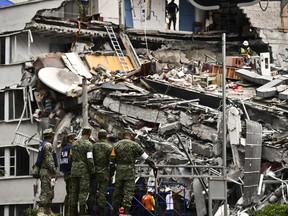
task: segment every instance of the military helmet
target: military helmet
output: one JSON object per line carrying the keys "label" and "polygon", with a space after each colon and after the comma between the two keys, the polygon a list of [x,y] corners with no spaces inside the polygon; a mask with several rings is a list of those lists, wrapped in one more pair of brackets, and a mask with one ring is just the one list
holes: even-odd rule
{"label": "military helmet", "polygon": [[98,137],[99,135],[102,136],[107,135],[107,131],[104,129],[100,129],[98,132]]}
{"label": "military helmet", "polygon": [[47,128],[49,129],[45,129],[43,132],[44,137],[45,136],[54,135],[54,132],[52,128]]}
{"label": "military helmet", "polygon": [[130,128],[126,128],[123,130],[123,134],[132,134],[133,133],[131,129]]}
{"label": "military helmet", "polygon": [[68,139],[74,137],[76,137],[76,134],[72,132],[68,134],[67,137]]}
{"label": "military helmet", "polygon": [[92,129],[90,126],[84,126],[82,132],[87,133],[91,133]]}

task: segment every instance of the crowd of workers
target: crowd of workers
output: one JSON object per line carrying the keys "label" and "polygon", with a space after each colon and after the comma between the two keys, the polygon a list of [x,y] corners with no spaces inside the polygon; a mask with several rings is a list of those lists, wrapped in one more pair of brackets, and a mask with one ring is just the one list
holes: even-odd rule
{"label": "crowd of workers", "polygon": [[[124,138],[114,144],[107,142],[107,131],[102,129],[98,131],[98,140],[94,143],[90,142],[91,128],[86,126],[82,128],[81,138],[76,139],[77,135],[73,133],[68,134],[62,148],[60,158],[60,170],[64,175],[64,180],[66,184],[66,194],[64,202],[64,211],[66,216],[91,215],[105,215],[106,196],[108,185],[112,182],[112,178],[115,173],[115,185],[112,200],[113,215],[128,215],[130,209],[135,187],[135,160],[140,157],[156,172],[158,168],[148,155],[138,143],[133,141],[133,135],[130,129],[125,129],[122,134]],[[57,159],[53,145],[54,133],[52,129],[46,129],[43,133],[43,141],[40,145],[36,165],[39,169],[39,176],[41,183],[41,192],[37,203],[39,207],[39,211],[46,215],[53,215],[51,209],[52,201],[54,197],[54,188],[57,177]],[[154,210],[155,201],[151,203],[150,190],[143,199],[143,204],[149,212]]]}

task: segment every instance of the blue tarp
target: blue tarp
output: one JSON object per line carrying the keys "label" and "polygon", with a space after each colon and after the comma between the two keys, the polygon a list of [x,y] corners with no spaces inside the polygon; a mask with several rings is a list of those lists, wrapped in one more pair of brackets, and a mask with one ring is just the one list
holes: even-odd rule
{"label": "blue tarp", "polygon": [[14,4],[14,3],[8,0],[0,0],[0,7],[6,6]]}

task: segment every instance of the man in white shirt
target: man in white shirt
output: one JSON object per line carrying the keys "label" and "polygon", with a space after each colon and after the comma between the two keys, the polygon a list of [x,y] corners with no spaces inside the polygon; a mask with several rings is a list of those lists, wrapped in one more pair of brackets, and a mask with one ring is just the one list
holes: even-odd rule
{"label": "man in white shirt", "polygon": [[173,216],[174,212],[174,202],[171,188],[167,187],[165,190],[166,193],[168,193],[166,196],[165,201],[166,199],[166,215],[169,216]]}
{"label": "man in white shirt", "polygon": [[184,190],[183,188],[179,191],[178,192],[173,194],[172,189],[169,187],[168,186],[165,190],[165,191],[167,194],[165,199],[166,203],[166,215],[169,216],[173,216],[174,214],[174,197]]}

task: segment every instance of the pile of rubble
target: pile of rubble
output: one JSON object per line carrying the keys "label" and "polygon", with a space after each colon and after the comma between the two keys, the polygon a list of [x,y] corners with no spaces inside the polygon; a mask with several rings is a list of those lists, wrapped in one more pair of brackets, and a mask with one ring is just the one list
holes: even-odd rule
{"label": "pile of rubble", "polygon": [[[159,166],[164,165],[160,170],[162,176],[159,181],[185,182],[186,192],[179,193],[186,199],[188,208],[196,205],[198,215],[205,215],[206,210],[198,210],[204,206],[199,203],[200,196],[196,196],[196,191],[206,190],[203,186],[195,183],[195,179],[186,175],[193,175],[193,168],[184,165],[223,166],[222,152],[223,140],[223,124],[221,74],[212,73],[218,65],[205,62],[200,58],[188,60],[181,51],[162,52],[158,51],[142,58],[142,64],[141,68],[127,72],[113,69],[101,64],[95,66],[93,53],[79,55],[75,53],[69,54],[59,53],[40,57],[34,61],[33,66],[26,67],[26,80],[31,87],[35,89],[34,93],[37,104],[38,112],[34,116],[39,123],[41,129],[53,126],[56,132],[55,147],[59,144],[70,131],[76,132],[80,130],[83,119],[82,112],[82,79],[75,76],[80,74],[87,79],[88,97],[88,122],[95,129],[92,136],[95,140],[98,129],[105,128],[109,133],[109,141],[114,142],[121,138],[121,128],[131,128],[135,134],[135,140],[139,142],[154,159]],[[281,106],[267,105],[255,97],[256,92],[254,87],[242,85],[237,79],[227,83],[227,107],[226,111],[227,139],[227,159],[228,201],[232,212],[242,211],[251,207],[258,210],[269,203],[286,203],[287,192],[285,179],[287,178],[286,169],[287,154],[286,145],[287,110]],[[209,175],[211,169],[199,168],[200,175]],[[47,74],[52,74],[51,67],[56,68],[53,80],[47,80]],[[224,174],[215,168],[211,170],[218,176]],[[216,201],[214,207],[215,213],[221,203]],[[208,178],[201,178],[205,185],[208,185]],[[101,54],[109,61],[108,57],[112,54]],[[174,167],[171,165],[181,165],[185,168]],[[175,59],[171,62],[171,55]]]}

